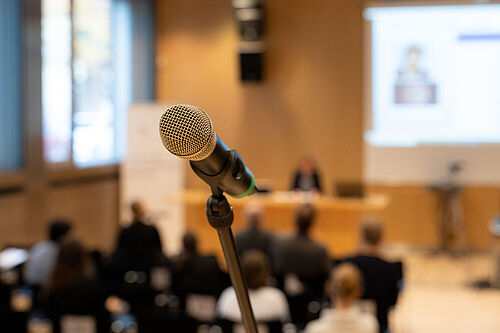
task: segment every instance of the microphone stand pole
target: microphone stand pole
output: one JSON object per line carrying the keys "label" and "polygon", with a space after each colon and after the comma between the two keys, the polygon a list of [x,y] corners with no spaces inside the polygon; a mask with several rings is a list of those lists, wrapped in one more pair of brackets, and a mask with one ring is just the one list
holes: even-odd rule
{"label": "microphone stand pole", "polygon": [[221,191],[215,186],[212,187],[212,194],[207,201],[206,213],[208,221],[213,228],[217,230],[219,238],[223,251],[225,259],[229,272],[233,287],[235,291],[242,316],[242,320],[247,333],[258,333],[256,324],[249,298],[246,281],[243,275],[238,253],[237,253],[233,234],[231,228],[234,218],[233,209]]}

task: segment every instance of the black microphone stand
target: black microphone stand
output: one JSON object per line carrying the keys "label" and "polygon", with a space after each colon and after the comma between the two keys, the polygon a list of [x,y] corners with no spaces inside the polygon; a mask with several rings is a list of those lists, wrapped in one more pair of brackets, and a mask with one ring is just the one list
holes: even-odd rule
{"label": "black microphone stand", "polygon": [[231,228],[234,218],[233,209],[221,191],[216,187],[212,187],[212,194],[207,201],[207,206],[206,213],[208,221],[213,228],[217,230],[232,283],[233,287],[235,291],[242,316],[243,322],[247,333],[258,333],[257,328],[249,298],[246,281],[243,275],[239,257],[237,252],[233,235]]}
{"label": "black microphone stand", "polygon": [[225,164],[220,172],[214,175],[210,175],[204,172],[200,169],[200,165],[193,161],[190,162],[191,167],[196,174],[210,186],[212,194],[207,200],[206,213],[208,221],[213,228],[217,230],[232,283],[238,302],[242,316],[242,320],[247,333],[258,333],[255,320],[249,299],[246,281],[243,275],[239,256],[237,252],[233,235],[231,228],[234,218],[233,209],[223,194],[224,185],[233,184],[233,180],[240,176],[240,171],[244,165],[239,155],[235,150],[231,150]]}

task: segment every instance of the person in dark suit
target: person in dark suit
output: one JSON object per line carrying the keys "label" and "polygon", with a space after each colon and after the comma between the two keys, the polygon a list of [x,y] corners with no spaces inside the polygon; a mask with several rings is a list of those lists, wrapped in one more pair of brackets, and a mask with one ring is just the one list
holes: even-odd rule
{"label": "person in dark suit", "polygon": [[313,192],[321,193],[322,189],[320,181],[320,177],[316,166],[314,162],[311,158],[306,157],[302,159],[299,168],[295,173],[292,188],[292,190],[296,191]]}
{"label": "person in dark suit", "polygon": [[113,269],[122,271],[123,273],[129,271],[148,271],[153,266],[158,264],[162,265],[170,262],[162,253],[162,243],[158,231],[153,225],[149,225],[145,223],[145,210],[144,206],[141,202],[137,201],[131,204],[131,209],[133,217],[130,225],[122,229],[119,236],[116,248],[112,255],[108,266]]}
{"label": "person in dark suit", "polygon": [[197,239],[195,234],[187,232],[183,238],[183,248],[181,252],[173,261],[173,292],[179,298],[181,311],[183,318],[183,327],[178,331],[187,332],[197,332],[200,325],[206,324],[210,325],[215,323],[215,311],[216,301],[223,290],[230,285],[229,276],[220,269],[220,268],[214,255],[201,255],[198,251]]}
{"label": "person in dark suit", "polygon": [[132,220],[130,226],[123,228],[120,234],[118,242],[118,247],[124,249],[136,250],[139,249],[145,249],[151,251],[162,251],[162,243],[156,227],[146,224],[145,218],[146,212],[143,203],[139,201],[136,201],[131,204]]}
{"label": "person in dark suit", "polygon": [[[300,277],[304,278],[321,276],[327,277],[329,270],[329,260],[327,252],[324,246],[312,239],[309,234],[315,218],[315,210],[312,205],[306,204],[298,208],[295,217],[296,227],[296,231],[295,235],[277,240],[274,249],[274,264],[278,273],[293,273]],[[321,290],[324,287],[320,286]]]}
{"label": "person in dark suit", "polygon": [[398,273],[398,266],[381,258],[379,250],[383,234],[383,227],[381,222],[376,220],[368,220],[361,223],[361,244],[359,253],[343,260],[355,264],[361,271],[365,282],[363,299],[373,300],[377,308],[377,318],[379,325],[379,332],[383,333],[388,331],[388,313],[392,307],[396,304],[399,291],[399,283],[401,272]]}
{"label": "person in dark suit", "polygon": [[173,259],[174,281],[174,293],[178,296],[184,296],[189,293],[193,293],[210,295],[214,295],[218,296],[229,284],[229,279],[226,273],[221,270],[214,255],[201,255],[198,251],[198,242],[195,234],[188,232],[183,236],[183,248],[180,254]]}
{"label": "person in dark suit", "polygon": [[106,291],[103,285],[96,277],[92,266],[80,242],[75,239],[69,239],[61,245],[57,260],[54,269],[44,290],[43,304],[43,308],[52,322],[55,333],[60,332],[61,326],[61,322],[65,315],[84,316],[90,316],[95,323],[96,332],[101,333],[109,332],[110,324],[110,318],[109,314],[105,308],[105,303],[107,296]]}
{"label": "person in dark suit", "polygon": [[110,258],[104,261],[102,267],[102,273],[110,291],[129,303],[133,313],[148,313],[151,308],[155,308],[155,297],[171,289],[171,261],[162,253],[162,244],[157,230],[154,226],[145,224],[145,210],[142,202],[134,202],[131,206],[133,217],[131,225],[123,228],[119,236],[117,246]]}
{"label": "person in dark suit", "polygon": [[327,279],[330,267],[328,254],[324,246],[315,241],[310,237],[309,233],[315,217],[315,211],[312,205],[303,205],[297,209],[295,220],[297,229],[296,234],[276,241],[273,253],[274,260],[275,274],[278,284],[285,292],[288,298],[293,323],[302,329],[309,320],[317,318],[318,310],[314,313],[310,312],[310,304],[317,301],[320,305],[324,294],[324,284]]}
{"label": "person in dark suit", "polygon": [[241,255],[249,250],[258,250],[265,254],[270,261],[272,248],[275,238],[273,234],[262,229],[260,225],[263,217],[263,207],[255,203],[254,204],[250,204],[244,207],[243,215],[247,225],[247,229],[237,232],[235,236],[237,248],[240,254]]}

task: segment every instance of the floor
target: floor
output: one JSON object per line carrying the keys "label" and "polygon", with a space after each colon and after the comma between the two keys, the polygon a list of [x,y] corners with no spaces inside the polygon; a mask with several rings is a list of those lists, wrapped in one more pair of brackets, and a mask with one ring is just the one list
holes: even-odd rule
{"label": "floor", "polygon": [[470,287],[470,283],[492,276],[493,268],[493,258],[486,254],[476,254],[459,257],[454,257],[442,254],[438,255],[413,250],[411,251],[403,251],[398,257],[404,260],[406,277],[405,288],[401,295],[395,310],[391,313],[391,325],[393,333],[432,333],[436,332],[449,333],[475,332],[486,333],[500,333],[500,290],[488,289],[481,290]]}

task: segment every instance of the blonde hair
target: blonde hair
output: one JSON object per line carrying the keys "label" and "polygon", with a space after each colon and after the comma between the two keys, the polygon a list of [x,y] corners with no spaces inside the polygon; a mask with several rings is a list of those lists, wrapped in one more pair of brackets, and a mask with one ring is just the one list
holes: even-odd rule
{"label": "blonde hair", "polygon": [[333,293],[337,296],[342,299],[349,299],[356,298],[360,296],[363,288],[363,281],[360,270],[354,265],[350,263],[343,263],[336,268],[333,272],[331,279],[331,285]]}

